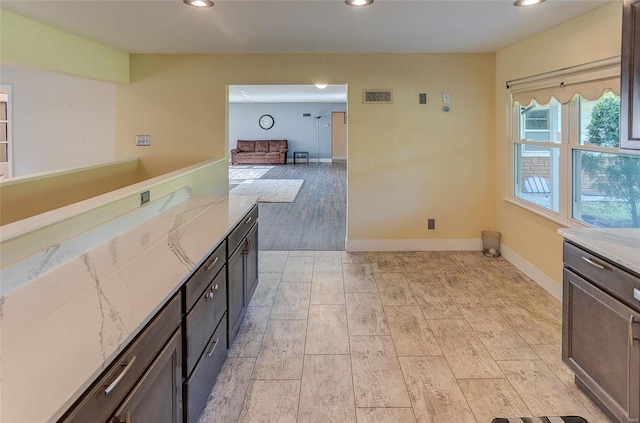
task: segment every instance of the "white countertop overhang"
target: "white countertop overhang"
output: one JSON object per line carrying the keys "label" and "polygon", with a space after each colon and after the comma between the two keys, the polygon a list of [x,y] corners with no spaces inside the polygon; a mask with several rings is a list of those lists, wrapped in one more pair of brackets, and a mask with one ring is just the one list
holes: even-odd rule
{"label": "white countertop overhang", "polygon": [[639,275],[640,275],[640,229],[611,229],[589,228],[562,228],[557,232],[568,240],[573,242],[594,253],[599,255]]}

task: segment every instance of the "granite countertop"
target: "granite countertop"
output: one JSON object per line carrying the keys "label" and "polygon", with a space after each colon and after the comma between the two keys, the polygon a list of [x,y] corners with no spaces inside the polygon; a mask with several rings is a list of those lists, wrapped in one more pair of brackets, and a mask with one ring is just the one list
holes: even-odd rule
{"label": "granite countertop", "polygon": [[[157,213],[140,223],[104,239],[101,243],[88,247],[75,256],[69,255],[53,267],[47,260],[55,252],[65,248],[63,244],[57,244],[41,254],[41,263],[29,261],[28,278],[5,292],[0,300],[1,356],[1,421],[6,422],[35,422],[56,421],[116,357],[184,283],[192,271],[196,269],[256,202],[256,197],[190,197]],[[12,274],[3,270],[3,279]]]}
{"label": "granite countertop", "polygon": [[571,241],[637,274],[640,275],[640,229],[611,229],[589,228],[565,228],[557,230],[559,234],[563,235],[566,239]]}

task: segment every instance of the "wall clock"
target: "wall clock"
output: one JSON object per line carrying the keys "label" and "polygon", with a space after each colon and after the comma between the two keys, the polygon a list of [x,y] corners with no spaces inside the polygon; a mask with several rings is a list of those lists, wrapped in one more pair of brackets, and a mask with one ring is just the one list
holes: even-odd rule
{"label": "wall clock", "polygon": [[259,119],[259,124],[261,128],[267,130],[272,128],[274,124],[274,119],[271,115],[265,114],[266,115],[262,115]]}

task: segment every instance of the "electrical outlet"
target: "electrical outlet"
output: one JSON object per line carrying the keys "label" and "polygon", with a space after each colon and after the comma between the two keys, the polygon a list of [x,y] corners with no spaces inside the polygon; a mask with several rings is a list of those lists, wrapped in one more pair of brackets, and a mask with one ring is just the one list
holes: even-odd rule
{"label": "electrical outlet", "polygon": [[428,219],[428,230],[434,230],[435,228],[435,219]]}
{"label": "electrical outlet", "polygon": [[136,135],[136,146],[150,146],[150,135]]}
{"label": "electrical outlet", "polygon": [[140,194],[140,205],[143,205],[149,202],[150,200],[150,191],[145,191],[141,193]]}

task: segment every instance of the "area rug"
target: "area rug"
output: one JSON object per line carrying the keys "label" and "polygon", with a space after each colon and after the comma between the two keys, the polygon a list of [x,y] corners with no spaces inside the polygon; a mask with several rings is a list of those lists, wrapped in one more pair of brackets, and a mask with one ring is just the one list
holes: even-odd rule
{"label": "area rug", "polygon": [[229,193],[230,196],[252,196],[259,197],[258,202],[269,203],[289,203],[294,202],[297,195],[304,181],[303,179],[259,179],[255,180],[247,180],[233,188]]}

